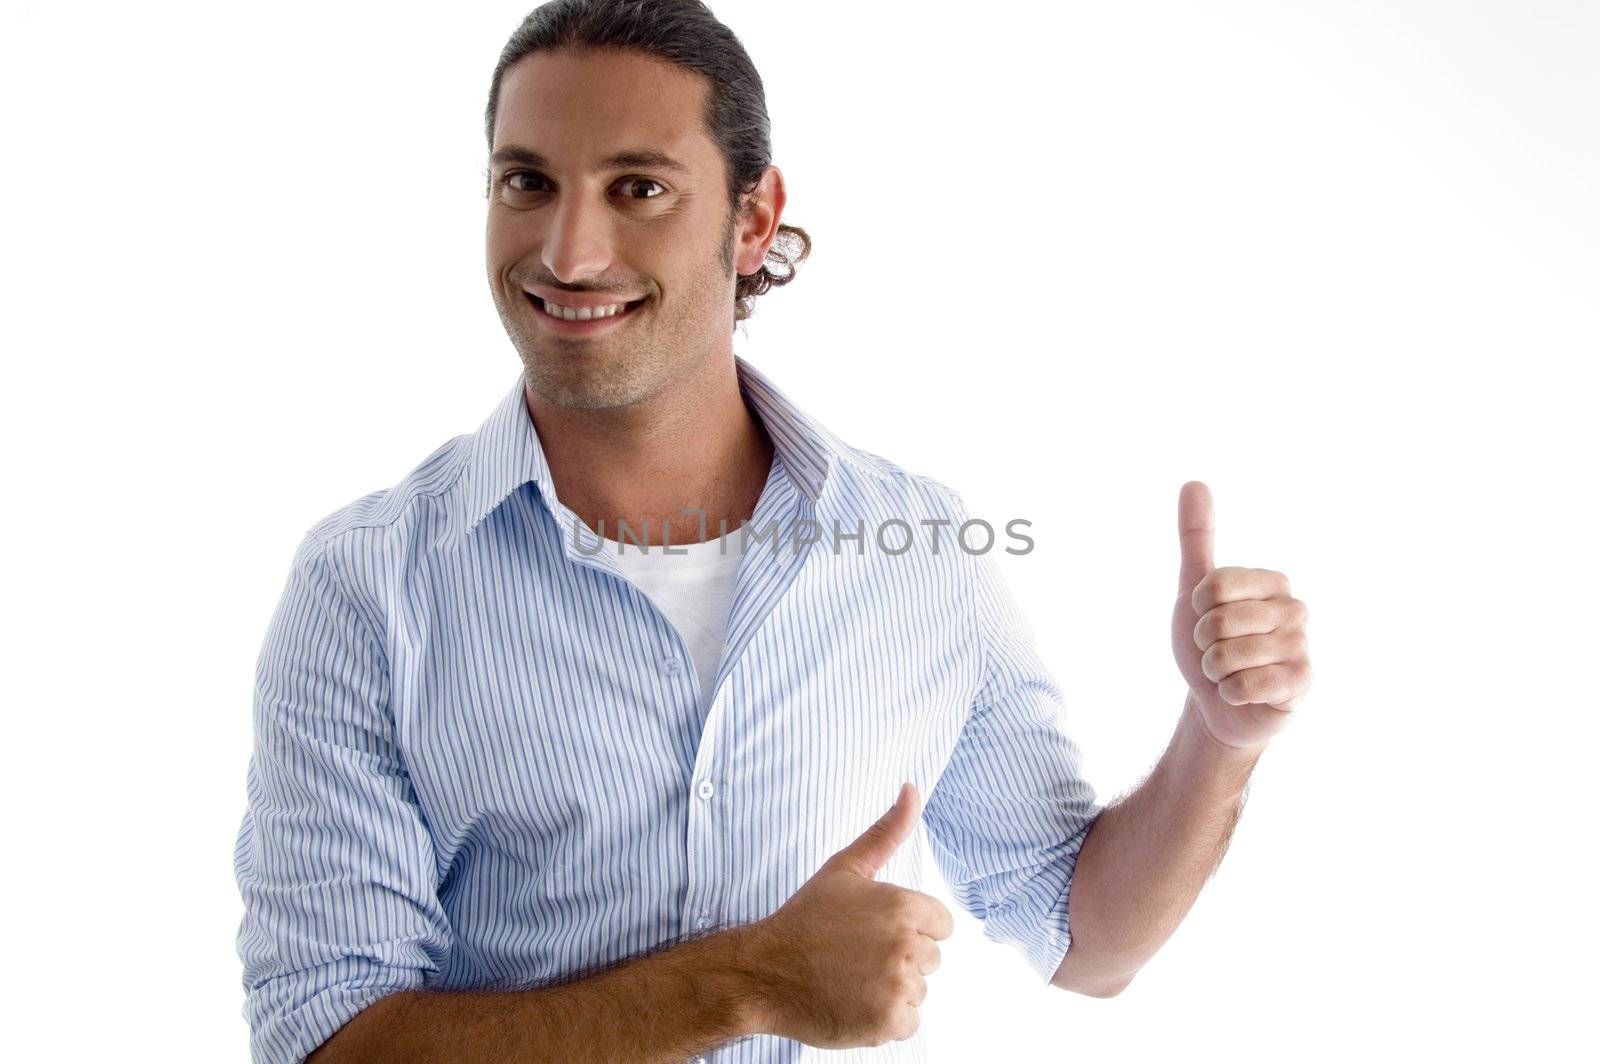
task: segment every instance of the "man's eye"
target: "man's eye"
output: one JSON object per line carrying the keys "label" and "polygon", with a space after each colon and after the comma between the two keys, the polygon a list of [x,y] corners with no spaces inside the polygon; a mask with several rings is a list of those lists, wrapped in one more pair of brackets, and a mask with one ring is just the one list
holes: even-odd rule
{"label": "man's eye", "polygon": [[543,179],[540,175],[526,171],[510,171],[502,176],[501,180],[503,185],[513,191],[522,192],[534,191],[519,184],[519,179],[529,179],[535,181],[542,181]]}
{"label": "man's eye", "polygon": [[[652,185],[664,192],[665,188],[658,182],[652,179],[644,178],[630,178],[624,180],[622,187],[636,186],[641,184]],[[631,196],[627,198],[643,199],[656,198],[655,194],[644,196]]]}
{"label": "man's eye", "polygon": [[[543,175],[528,171],[511,171],[502,178],[504,183],[511,191],[526,193],[540,191],[545,179]],[[624,198],[639,199],[658,198],[666,189],[660,182],[647,178],[629,178],[623,180],[617,187],[627,189],[634,189],[641,185],[654,186],[658,191],[642,195],[626,194]],[[533,182],[531,187],[525,182]]]}

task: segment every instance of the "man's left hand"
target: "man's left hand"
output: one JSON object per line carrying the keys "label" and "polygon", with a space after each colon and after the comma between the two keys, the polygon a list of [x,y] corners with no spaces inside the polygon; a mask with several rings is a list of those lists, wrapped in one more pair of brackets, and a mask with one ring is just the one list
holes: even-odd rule
{"label": "man's left hand", "polygon": [[1192,693],[1185,711],[1193,710],[1212,737],[1224,745],[1244,749],[1258,749],[1287,724],[1291,712],[1310,685],[1311,673],[1306,633],[1307,607],[1290,594],[1287,576],[1274,570],[1238,567],[1212,567],[1213,507],[1209,490],[1203,482],[1190,481],[1181,488],[1179,506],[1181,561],[1179,591],[1173,612],[1172,641],[1177,664]]}

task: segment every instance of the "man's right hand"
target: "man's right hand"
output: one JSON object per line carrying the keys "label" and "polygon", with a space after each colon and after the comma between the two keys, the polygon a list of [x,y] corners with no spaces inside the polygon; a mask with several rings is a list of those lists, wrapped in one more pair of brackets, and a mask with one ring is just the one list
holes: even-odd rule
{"label": "man's right hand", "polygon": [[747,926],[748,960],[756,975],[760,1031],[823,1048],[872,1046],[909,1038],[919,1027],[918,1009],[926,994],[925,977],[939,966],[938,941],[953,934],[952,914],[939,900],[927,894],[876,881],[874,877],[913,829],[920,815],[920,800],[914,785],[905,784],[890,810],[847,847],[835,854],[776,912]]}

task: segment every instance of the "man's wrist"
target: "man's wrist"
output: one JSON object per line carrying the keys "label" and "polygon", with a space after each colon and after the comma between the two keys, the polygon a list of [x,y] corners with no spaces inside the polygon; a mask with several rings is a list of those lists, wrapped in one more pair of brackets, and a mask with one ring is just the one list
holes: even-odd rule
{"label": "man's wrist", "polygon": [[1216,738],[1205,725],[1195,701],[1195,695],[1190,691],[1180,717],[1174,744],[1178,762],[1176,772],[1192,786],[1197,784],[1208,790],[1220,787],[1242,792],[1257,762],[1267,746],[1266,742],[1248,748],[1231,746]]}
{"label": "man's wrist", "polygon": [[705,940],[714,950],[714,965],[720,977],[716,980],[722,997],[722,1007],[739,1037],[771,1033],[770,992],[762,925],[758,922],[731,927]]}

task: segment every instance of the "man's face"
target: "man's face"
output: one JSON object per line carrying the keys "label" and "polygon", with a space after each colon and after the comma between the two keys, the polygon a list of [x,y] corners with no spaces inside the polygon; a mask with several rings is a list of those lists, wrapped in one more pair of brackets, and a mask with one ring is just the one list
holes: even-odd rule
{"label": "man's face", "polygon": [[[702,122],[702,102],[710,84],[697,74],[635,52],[561,52],[532,54],[509,69],[502,80],[491,152],[486,248],[490,288],[506,331],[521,355],[530,389],[551,403],[584,410],[640,403],[732,348],[736,242],[727,196],[725,164]],[[573,323],[553,319],[533,292],[568,305],[625,304],[622,314]],[[666,159],[606,163],[614,154],[656,152]]]}

